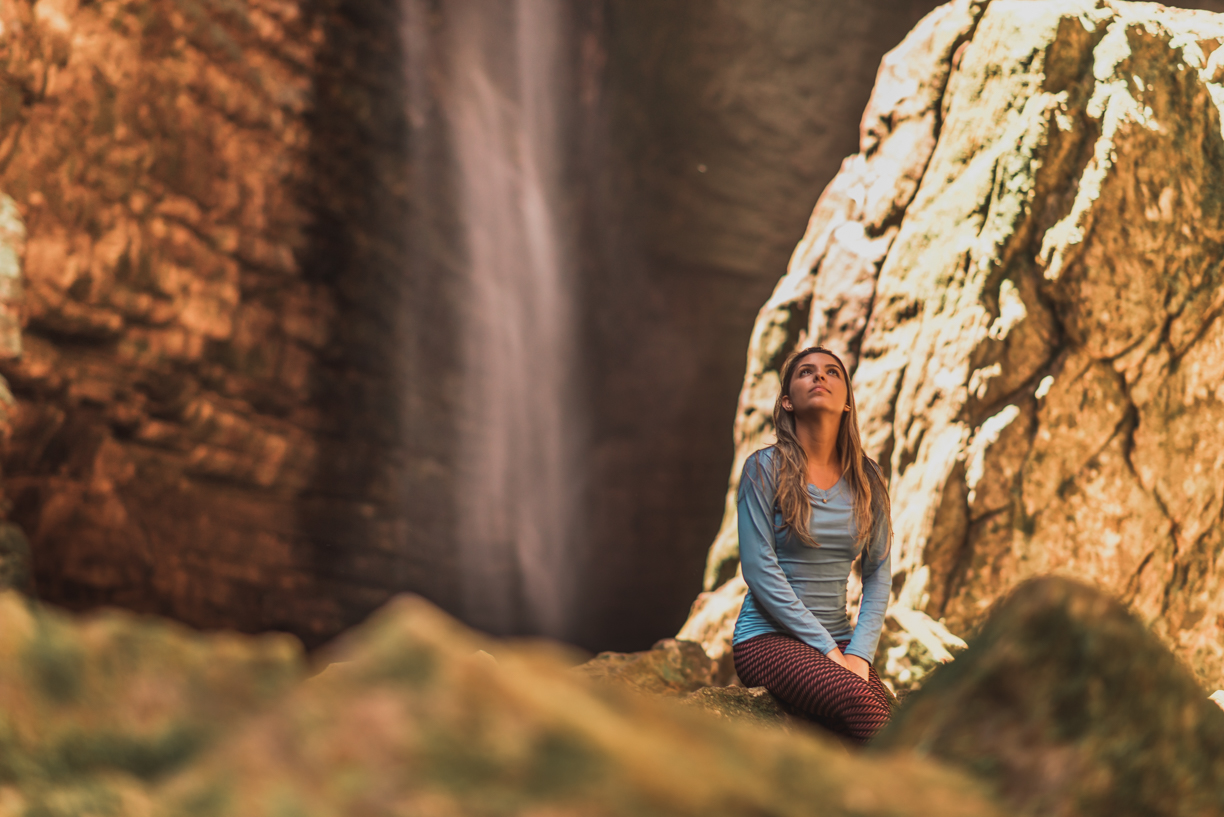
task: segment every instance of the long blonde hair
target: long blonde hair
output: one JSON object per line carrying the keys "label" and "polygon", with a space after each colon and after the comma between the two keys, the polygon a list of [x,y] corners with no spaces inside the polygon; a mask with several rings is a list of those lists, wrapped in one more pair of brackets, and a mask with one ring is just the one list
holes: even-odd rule
{"label": "long blonde hair", "polygon": [[842,412],[836,443],[836,451],[847,483],[854,496],[853,508],[858,542],[862,543],[873,531],[875,520],[879,519],[891,529],[889,496],[878,464],[866,457],[862,447],[855,401],[848,373],[842,360],[829,349],[817,346],[804,349],[791,354],[783,364],[781,389],[775,404],[773,416],[777,440],[774,458],[775,500],[787,527],[807,546],[820,547],[810,533],[811,506],[806,477],[806,455],[798,439],[794,414],[783,408],[782,397],[788,395],[791,382],[800,362],[809,355],[820,353],[832,357],[840,368],[847,390],[848,411]]}

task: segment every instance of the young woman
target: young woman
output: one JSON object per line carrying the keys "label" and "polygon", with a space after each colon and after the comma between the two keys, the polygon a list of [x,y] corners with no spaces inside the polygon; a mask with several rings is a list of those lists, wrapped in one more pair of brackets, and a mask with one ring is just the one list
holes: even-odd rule
{"label": "young woman", "polygon": [[[855,405],[845,367],[835,354],[819,346],[795,353],[784,363],[781,390],[773,411],[777,443],[748,457],[738,492],[738,526],[742,572],[749,589],[733,634],[733,655],[737,674],[746,686],[762,686],[827,727],[861,743],[867,741],[889,720],[892,699],[872,667],[890,592],[891,521],[887,490],[877,465],[863,454]],[[853,559],[862,555],[863,594],[856,626],[851,627],[846,607],[847,582]]]}

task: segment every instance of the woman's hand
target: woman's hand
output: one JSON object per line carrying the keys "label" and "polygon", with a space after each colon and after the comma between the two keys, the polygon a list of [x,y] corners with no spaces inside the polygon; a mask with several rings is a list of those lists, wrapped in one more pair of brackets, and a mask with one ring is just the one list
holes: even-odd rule
{"label": "woman's hand", "polygon": [[869,680],[869,663],[860,657],[853,655],[846,656],[838,649],[836,648],[825,655],[831,660],[865,680]]}
{"label": "woman's hand", "polygon": [[869,680],[869,672],[870,664],[864,659],[855,655],[842,656],[847,668],[865,680]]}

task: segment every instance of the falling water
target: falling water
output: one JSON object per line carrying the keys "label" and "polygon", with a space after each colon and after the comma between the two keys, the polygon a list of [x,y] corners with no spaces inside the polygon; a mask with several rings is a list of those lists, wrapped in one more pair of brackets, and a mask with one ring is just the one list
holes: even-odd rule
{"label": "falling water", "polygon": [[559,219],[561,146],[559,72],[563,15],[559,0],[461,0],[448,5],[450,97],[448,107],[458,169],[460,215],[466,242],[468,276],[462,315],[463,332],[460,435],[457,488],[458,538],[465,618],[476,626],[495,632],[530,631],[563,638],[568,628],[578,482],[575,461],[576,422],[571,386],[575,337],[568,251]]}

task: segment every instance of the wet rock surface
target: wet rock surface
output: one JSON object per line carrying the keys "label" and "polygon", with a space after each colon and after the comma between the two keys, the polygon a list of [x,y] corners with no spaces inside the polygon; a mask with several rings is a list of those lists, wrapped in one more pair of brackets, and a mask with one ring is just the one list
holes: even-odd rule
{"label": "wet rock surface", "polygon": [[1186,666],[1138,618],[1097,589],[1060,578],[1040,578],[1023,583],[1002,600],[963,655],[935,672],[920,691],[913,693],[873,745],[880,749],[912,748],[954,764],[989,783],[1018,814],[1137,815],[1143,814],[1190,815],[1217,813],[1224,809],[1224,713],[1211,702]]}
{"label": "wet rock surface", "polygon": [[[757,318],[735,430],[738,462],[770,439],[769,416],[782,359],[793,348],[824,343],[852,361],[865,446],[889,474],[894,526],[893,651],[914,657],[923,673],[956,650],[993,601],[1027,577],[1054,572],[1098,584],[1130,606],[1214,689],[1224,675],[1223,499],[1216,476],[1223,402],[1217,392],[1224,284],[1217,261],[1224,232],[1218,191],[1224,159],[1220,122],[1224,16],[1130,3],[952,3],[931,14],[885,61],[863,124],[861,148],[824,193],[786,274]],[[710,551],[706,580],[710,590],[735,573],[735,471],[721,533]]]}

